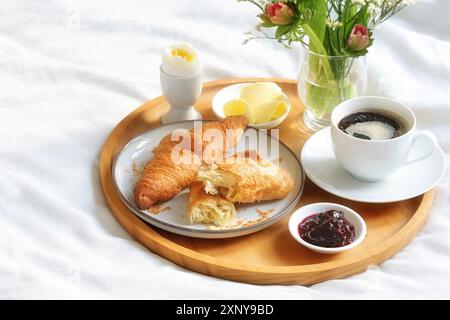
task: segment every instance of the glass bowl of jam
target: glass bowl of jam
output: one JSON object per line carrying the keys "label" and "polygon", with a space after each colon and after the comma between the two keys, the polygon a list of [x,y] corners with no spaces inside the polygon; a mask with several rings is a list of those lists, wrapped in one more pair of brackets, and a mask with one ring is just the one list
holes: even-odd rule
{"label": "glass bowl of jam", "polygon": [[345,206],[333,203],[314,203],[300,208],[291,215],[289,222],[289,230],[293,238],[298,242],[309,249],[318,253],[331,254],[337,253],[348,250],[357,246],[363,241],[366,235],[367,229],[365,222],[359,214],[353,210]]}

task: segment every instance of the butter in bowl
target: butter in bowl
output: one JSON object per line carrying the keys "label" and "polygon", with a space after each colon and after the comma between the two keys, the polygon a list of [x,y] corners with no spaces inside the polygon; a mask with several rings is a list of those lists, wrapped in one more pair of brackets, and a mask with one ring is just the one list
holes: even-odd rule
{"label": "butter in bowl", "polygon": [[290,111],[291,106],[287,96],[276,83],[270,82],[256,82],[254,83],[241,83],[232,85],[224,88],[217,92],[212,101],[212,108],[215,115],[220,119],[233,115],[245,115],[249,121],[249,126],[259,129],[268,129],[273,128],[281,124],[286,118]]}

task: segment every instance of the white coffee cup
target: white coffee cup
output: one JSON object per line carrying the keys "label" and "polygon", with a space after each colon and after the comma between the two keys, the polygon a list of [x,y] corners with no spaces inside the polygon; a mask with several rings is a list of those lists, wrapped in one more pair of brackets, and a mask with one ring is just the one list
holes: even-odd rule
{"label": "white coffee cup", "polygon": [[[416,131],[416,119],[414,114],[411,109],[401,103],[388,98],[372,96],[367,96],[350,99],[341,103],[333,110],[331,117],[331,136],[334,154],[337,160],[343,168],[359,180],[368,181],[376,181],[381,180],[402,167],[421,160],[431,155],[437,147],[437,143],[435,135],[428,131]],[[403,123],[406,128],[404,133],[398,137],[386,140],[368,140],[357,138],[342,131],[338,126],[340,121],[345,117],[356,112],[378,112],[391,117]],[[411,156],[410,153],[411,148],[418,139],[422,139],[426,140],[429,146],[423,154]]]}

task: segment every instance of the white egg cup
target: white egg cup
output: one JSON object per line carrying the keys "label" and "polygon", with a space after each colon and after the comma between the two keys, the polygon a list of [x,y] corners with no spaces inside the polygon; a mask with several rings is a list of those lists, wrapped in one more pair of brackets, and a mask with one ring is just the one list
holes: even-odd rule
{"label": "white egg cup", "polygon": [[195,110],[193,106],[200,96],[202,89],[202,72],[200,72],[196,75],[188,77],[184,77],[174,76],[167,73],[160,66],[160,83],[163,94],[170,105],[169,111],[161,117],[162,124],[165,124],[188,120],[197,120],[202,119],[201,114]]}

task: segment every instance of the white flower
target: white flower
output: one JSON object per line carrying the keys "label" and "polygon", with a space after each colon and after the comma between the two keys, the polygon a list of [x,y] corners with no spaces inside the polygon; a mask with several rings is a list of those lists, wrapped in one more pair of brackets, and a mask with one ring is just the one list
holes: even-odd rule
{"label": "white flower", "polygon": [[406,6],[414,5],[416,1],[414,0],[402,0],[402,4]]}
{"label": "white flower", "polygon": [[384,1],[382,0],[371,0],[370,3],[370,5],[378,7],[381,7]]}
{"label": "white flower", "polygon": [[[414,0],[365,0],[365,3],[369,3],[369,9],[374,10],[376,6],[377,7],[381,9],[383,6],[385,10],[390,8],[410,6],[416,3],[416,1]],[[361,0],[351,0],[354,1],[363,1]]]}
{"label": "white flower", "polygon": [[414,5],[416,1],[414,0],[387,0],[386,3],[386,7],[398,7],[396,6],[402,7],[407,6]]}
{"label": "white flower", "polygon": [[398,1],[396,0],[386,0],[385,3],[385,7],[391,7],[395,5]]}
{"label": "white flower", "polygon": [[334,30],[335,29],[336,29],[342,26],[343,25],[340,21],[331,19],[332,18],[327,18],[326,25],[327,23],[327,26]]}
{"label": "white flower", "polygon": [[375,15],[380,9],[380,7],[376,5],[378,4],[372,3],[370,3],[368,7],[368,11],[373,15]]}

